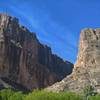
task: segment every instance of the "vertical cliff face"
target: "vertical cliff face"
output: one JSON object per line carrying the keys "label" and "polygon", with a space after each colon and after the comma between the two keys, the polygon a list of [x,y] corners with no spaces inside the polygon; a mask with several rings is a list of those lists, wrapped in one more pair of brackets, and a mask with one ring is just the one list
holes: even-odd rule
{"label": "vertical cliff face", "polygon": [[94,66],[92,67],[97,66],[99,66],[100,64],[100,59],[99,61],[100,57],[100,29],[92,30],[94,29],[86,29],[82,31],[81,34],[80,41],[79,52],[77,61],[75,65],[75,67],[81,67],[79,66],[84,67],[89,67],[90,65],[90,67]]}
{"label": "vertical cliff face", "polygon": [[35,34],[36,33],[32,33],[27,29],[23,26],[19,25],[18,19],[14,18],[16,17],[12,17],[2,14],[0,14],[0,77],[5,77],[17,83],[21,84],[31,90],[35,88],[43,88],[47,86],[51,85],[56,82],[61,80],[62,79],[67,75],[71,73],[73,66],[74,65],[68,62],[65,62],[60,58],[56,55],[53,55],[50,48],[48,46],[44,45],[41,44],[38,40]]}
{"label": "vertical cliff face", "polygon": [[59,92],[60,91],[70,91],[81,92],[85,86],[90,85],[94,88],[95,91],[100,92],[100,29],[95,29],[95,30],[90,28],[89,29],[85,29],[81,31],[80,38],[79,50],[77,60],[74,66],[74,68],[72,74],[64,79],[60,82],[55,84],[52,86],[48,88],[48,90],[53,91]]}

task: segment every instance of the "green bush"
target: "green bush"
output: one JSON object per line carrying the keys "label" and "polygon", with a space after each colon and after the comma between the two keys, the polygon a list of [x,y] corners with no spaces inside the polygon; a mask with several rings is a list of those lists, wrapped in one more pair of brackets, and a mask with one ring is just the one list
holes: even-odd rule
{"label": "green bush", "polygon": [[10,96],[12,96],[15,92],[10,89],[3,89],[5,90],[1,90],[0,93],[0,100],[9,100]]}
{"label": "green bush", "polygon": [[17,92],[15,93],[11,96],[10,96],[9,100],[24,100],[25,95],[21,92]]}
{"label": "green bush", "polygon": [[82,97],[74,93],[55,93],[43,91],[34,91],[28,95],[25,99],[26,100],[82,100]]}
{"label": "green bush", "polygon": [[3,89],[5,90],[1,90],[0,93],[0,100],[24,100],[25,95],[21,92],[17,92],[16,90],[16,92],[10,89]]}
{"label": "green bush", "polygon": [[[3,89],[5,90],[1,90],[0,93],[0,100],[83,100],[83,94],[78,94],[69,92],[55,93],[45,91],[41,90],[36,90],[27,94],[21,93],[23,92],[14,91],[10,89]],[[100,95],[98,94],[94,96],[90,96],[88,100],[100,100]]]}

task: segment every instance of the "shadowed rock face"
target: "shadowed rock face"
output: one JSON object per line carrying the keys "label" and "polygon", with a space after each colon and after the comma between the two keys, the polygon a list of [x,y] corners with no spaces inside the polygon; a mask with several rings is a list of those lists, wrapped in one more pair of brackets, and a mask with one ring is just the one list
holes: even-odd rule
{"label": "shadowed rock face", "polygon": [[90,28],[89,29],[85,29],[81,31],[80,38],[79,51],[76,63],[75,64],[72,74],[69,76],[68,76],[65,78],[60,82],[59,82],[48,88],[47,89],[47,90],[52,91],[58,92],[63,91],[68,91],[81,92],[85,86],[90,85],[95,88],[94,89],[94,90],[100,93],[100,29],[95,29],[95,30]]}
{"label": "shadowed rock face", "polygon": [[27,29],[23,26],[19,25],[18,19],[14,18],[16,17],[11,17],[7,15],[1,14],[0,15],[0,77],[5,77],[13,81],[26,87],[31,90],[37,88],[43,88],[47,86],[51,85],[56,82],[59,81],[72,72],[73,64],[69,62],[65,62],[60,58],[56,55],[52,54],[51,50],[48,46],[44,45],[41,44],[38,40],[35,34],[36,33],[32,33]]}

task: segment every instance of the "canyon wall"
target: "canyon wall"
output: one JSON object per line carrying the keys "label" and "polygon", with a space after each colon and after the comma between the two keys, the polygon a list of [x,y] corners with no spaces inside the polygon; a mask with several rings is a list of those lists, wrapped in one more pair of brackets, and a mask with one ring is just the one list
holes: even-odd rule
{"label": "canyon wall", "polygon": [[43,88],[53,84],[54,83],[63,79],[64,77],[72,72],[73,65],[72,63],[63,61],[61,58],[56,55],[52,54],[51,48],[45,45],[41,44],[37,38],[35,33],[31,32],[26,28],[25,27],[20,25],[18,19],[14,17],[9,16],[4,14],[0,14],[0,77],[3,78],[7,78],[12,81],[22,85],[26,87],[31,90],[34,89],[39,88]]}
{"label": "canyon wall", "polygon": [[61,82],[56,83],[52,86],[47,88],[47,90],[52,91],[58,92],[63,91],[81,92],[82,92],[85,87],[89,85],[93,87],[95,91],[100,93],[100,28],[95,29],[87,28],[81,31],[80,37],[79,50],[76,63],[75,62],[74,68],[72,74],[63,79]]}

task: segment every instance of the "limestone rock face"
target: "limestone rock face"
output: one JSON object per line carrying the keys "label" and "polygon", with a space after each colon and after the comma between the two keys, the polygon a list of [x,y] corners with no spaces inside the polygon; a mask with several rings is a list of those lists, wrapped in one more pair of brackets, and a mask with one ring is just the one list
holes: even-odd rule
{"label": "limestone rock face", "polygon": [[56,82],[61,80],[62,79],[67,75],[71,73],[73,66],[73,64],[68,62],[64,62],[61,58],[56,55],[52,54],[51,50],[48,46],[44,45],[41,44],[38,40],[35,34],[36,33],[32,33],[27,29],[23,26],[20,25],[17,18],[8,16],[9,15],[1,14],[0,15],[0,77],[7,78],[12,81],[22,85],[26,87],[31,90],[37,88],[43,88],[47,86],[51,85]]}
{"label": "limestone rock face", "polygon": [[52,86],[47,88],[47,90],[52,91],[58,92],[63,91],[81,92],[85,86],[90,85],[94,88],[95,91],[100,92],[100,29],[94,29],[88,28],[90,29],[85,29],[81,31],[80,38],[79,50],[77,60],[74,66],[74,68],[72,74],[69,76],[68,76],[62,80],[63,81],[57,83]]}

